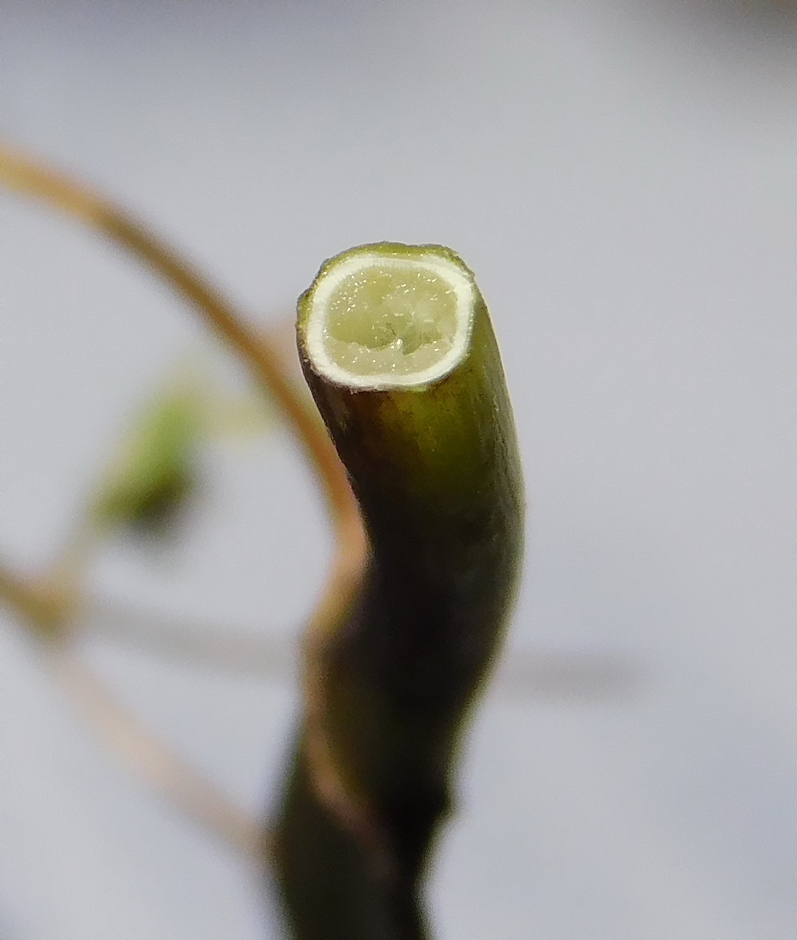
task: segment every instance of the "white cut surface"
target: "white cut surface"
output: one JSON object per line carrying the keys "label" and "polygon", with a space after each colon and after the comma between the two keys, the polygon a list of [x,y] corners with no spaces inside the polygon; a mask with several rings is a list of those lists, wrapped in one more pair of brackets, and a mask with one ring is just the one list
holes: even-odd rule
{"label": "white cut surface", "polygon": [[473,313],[473,287],[466,273],[448,259],[432,255],[413,258],[393,258],[371,252],[347,258],[327,271],[315,287],[307,330],[307,352],[317,370],[332,381],[357,387],[389,387],[425,384],[443,377],[457,365],[467,349]]}

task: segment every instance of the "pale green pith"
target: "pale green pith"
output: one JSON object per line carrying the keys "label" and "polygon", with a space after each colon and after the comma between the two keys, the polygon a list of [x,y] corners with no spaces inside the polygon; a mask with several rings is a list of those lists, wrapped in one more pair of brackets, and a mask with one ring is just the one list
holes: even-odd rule
{"label": "pale green pith", "polygon": [[360,376],[391,375],[409,375],[432,368],[451,350],[457,330],[457,298],[450,281],[409,260],[405,265],[370,265],[343,278],[327,301],[324,320],[323,343],[330,360],[349,373]]}

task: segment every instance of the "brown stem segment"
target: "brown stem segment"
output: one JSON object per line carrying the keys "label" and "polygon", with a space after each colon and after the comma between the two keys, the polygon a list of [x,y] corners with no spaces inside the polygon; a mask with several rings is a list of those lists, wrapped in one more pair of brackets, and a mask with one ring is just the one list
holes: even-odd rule
{"label": "brown stem segment", "polygon": [[279,356],[262,335],[252,328],[221,292],[174,249],[116,205],[69,177],[0,142],[0,183],[17,192],[40,199],[94,228],[145,263],[201,313],[207,324],[236,350],[258,380],[269,390],[287,418],[317,471],[327,497],[332,518],[336,521],[350,513],[350,494],[328,442],[318,430],[314,415],[294,391]]}
{"label": "brown stem segment", "polygon": [[[327,263],[310,291],[300,299],[298,335],[305,376],[349,476],[364,519],[371,549],[365,582],[341,625],[317,653],[314,694],[320,705],[306,714],[276,825],[275,850],[279,886],[289,923],[297,940],[417,940],[427,936],[421,901],[422,882],[435,834],[451,803],[450,782],[469,705],[493,658],[514,588],[522,542],[523,492],[513,421],[498,351],[486,307],[469,272],[455,254],[439,247],[383,244],[356,249]],[[474,291],[467,347],[448,373],[432,381],[391,387],[380,376],[378,388],[348,386],[321,371],[311,348],[315,293],[326,276],[358,252],[373,255],[378,272],[383,258],[422,263],[431,256],[457,266]],[[331,794],[314,784],[314,739],[323,738],[338,786]]]}
{"label": "brown stem segment", "polygon": [[[323,490],[336,535],[336,549],[327,583],[307,625],[304,641],[308,661],[340,624],[360,584],[365,562],[365,537],[358,510],[345,474],[332,445],[304,398],[296,393],[280,355],[236,309],[217,288],[176,251],[117,206],[79,182],[0,141],[0,185],[18,193],[39,199],[94,229],[145,264],[196,308],[207,324],[237,352],[250,369],[256,380],[267,388],[280,407],[308,457]],[[27,622],[35,622],[40,631],[54,631],[62,619],[62,609],[52,607],[50,593],[35,588],[7,570],[0,570],[0,597],[24,614]],[[60,593],[66,586],[69,594],[77,594],[85,555],[87,531],[81,531],[48,581],[55,583]],[[316,784],[331,793],[339,791],[336,775],[325,758],[329,748],[319,737],[314,772]],[[311,662],[307,674],[317,671],[317,667]]]}

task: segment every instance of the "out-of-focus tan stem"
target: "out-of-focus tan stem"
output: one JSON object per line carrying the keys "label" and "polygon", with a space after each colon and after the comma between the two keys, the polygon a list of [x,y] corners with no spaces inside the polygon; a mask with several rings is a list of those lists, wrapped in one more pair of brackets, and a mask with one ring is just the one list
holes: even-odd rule
{"label": "out-of-focus tan stem", "polygon": [[68,603],[66,598],[35,584],[14,571],[4,562],[0,562],[0,603],[13,613],[22,616],[33,632],[41,636],[51,637],[57,634],[62,623],[68,615]]}
{"label": "out-of-focus tan stem", "polygon": [[43,651],[55,675],[104,742],[110,746],[134,772],[187,816],[249,858],[258,860],[260,824],[241,810],[219,789],[153,737],[88,667],[80,662],[68,640],[68,629],[75,611],[71,598],[51,589],[48,583],[35,584],[24,579],[5,565],[0,565],[0,601],[27,626],[32,634],[47,641]]}
{"label": "out-of-focus tan stem", "polygon": [[205,779],[203,775],[174,754],[172,750],[158,741],[118,700],[97,676],[69,650],[57,650],[51,657],[51,666],[58,679],[79,707],[81,713],[102,739],[133,772],[190,818],[253,861],[260,861],[260,823],[244,812],[220,789]]}
{"label": "out-of-focus tan stem", "polygon": [[360,541],[350,520],[359,516],[347,479],[331,442],[306,401],[295,391],[279,356],[268,341],[250,325],[223,294],[173,249],[111,202],[70,178],[0,142],[0,183],[19,193],[39,199],[89,225],[147,264],[201,313],[208,324],[240,354],[258,381],[266,386],[283,412],[314,465],[324,489],[332,518],[340,528],[340,537]]}
{"label": "out-of-focus tan stem", "polygon": [[[308,456],[324,492],[336,537],[336,548],[326,586],[308,622],[305,637],[305,690],[308,712],[315,711],[317,670],[312,661],[316,651],[342,622],[361,583],[367,555],[367,544],[359,512],[337,452],[305,397],[295,390],[280,355],[260,333],[246,322],[230,301],[186,260],[113,203],[65,175],[11,147],[0,142],[0,186],[43,201],[96,230],[147,265],[200,312],[208,325],[225,339],[242,358],[258,382],[267,387]],[[315,774],[323,791],[342,789],[324,742],[319,739],[316,750],[320,754]],[[59,583],[63,582],[63,571],[73,567],[69,564],[59,566]]]}
{"label": "out-of-focus tan stem", "polygon": [[175,251],[130,217],[120,208],[72,179],[0,142],[0,183],[19,193],[40,199],[94,228],[149,265],[155,272],[198,309],[209,325],[226,339],[248,365],[256,379],[268,388],[309,457],[323,490],[336,533],[336,552],[326,586],[308,625],[306,648],[310,653],[337,624],[344,615],[362,579],[367,552],[367,546],[359,511],[346,475],[331,441],[305,397],[296,391],[280,356],[267,339],[250,326],[227,298]]}

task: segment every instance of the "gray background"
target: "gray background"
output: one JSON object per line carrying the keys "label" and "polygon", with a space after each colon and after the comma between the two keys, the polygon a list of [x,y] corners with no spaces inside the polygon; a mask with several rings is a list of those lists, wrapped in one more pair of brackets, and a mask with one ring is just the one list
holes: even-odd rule
{"label": "gray background", "polygon": [[[255,317],[281,319],[324,258],[354,244],[383,239],[450,244],[474,267],[494,315],[516,408],[530,496],[526,576],[509,638],[505,672],[483,702],[464,758],[459,811],[436,860],[430,898],[440,940],[787,940],[797,917],[795,534],[795,360],[797,277],[797,25],[788,5],[600,0],[342,2],[2,2],[0,6],[0,131],[109,191],[202,263]],[[125,772],[84,727],[9,618],[0,629],[0,937],[11,940],[251,940],[264,935],[264,905],[246,865],[157,800]],[[0,213],[0,546],[16,563],[34,571],[52,558],[115,435],[179,354],[202,343],[200,327],[170,293],[97,238],[41,209],[2,195]],[[125,543],[111,545],[91,571],[92,592],[103,599],[255,632],[288,647],[322,580],[330,543],[318,497],[288,438],[216,443],[205,453],[206,498],[173,554],[153,556]],[[253,810],[272,800],[295,703],[291,670],[261,680],[198,669],[96,638],[85,653],[138,713]]]}

